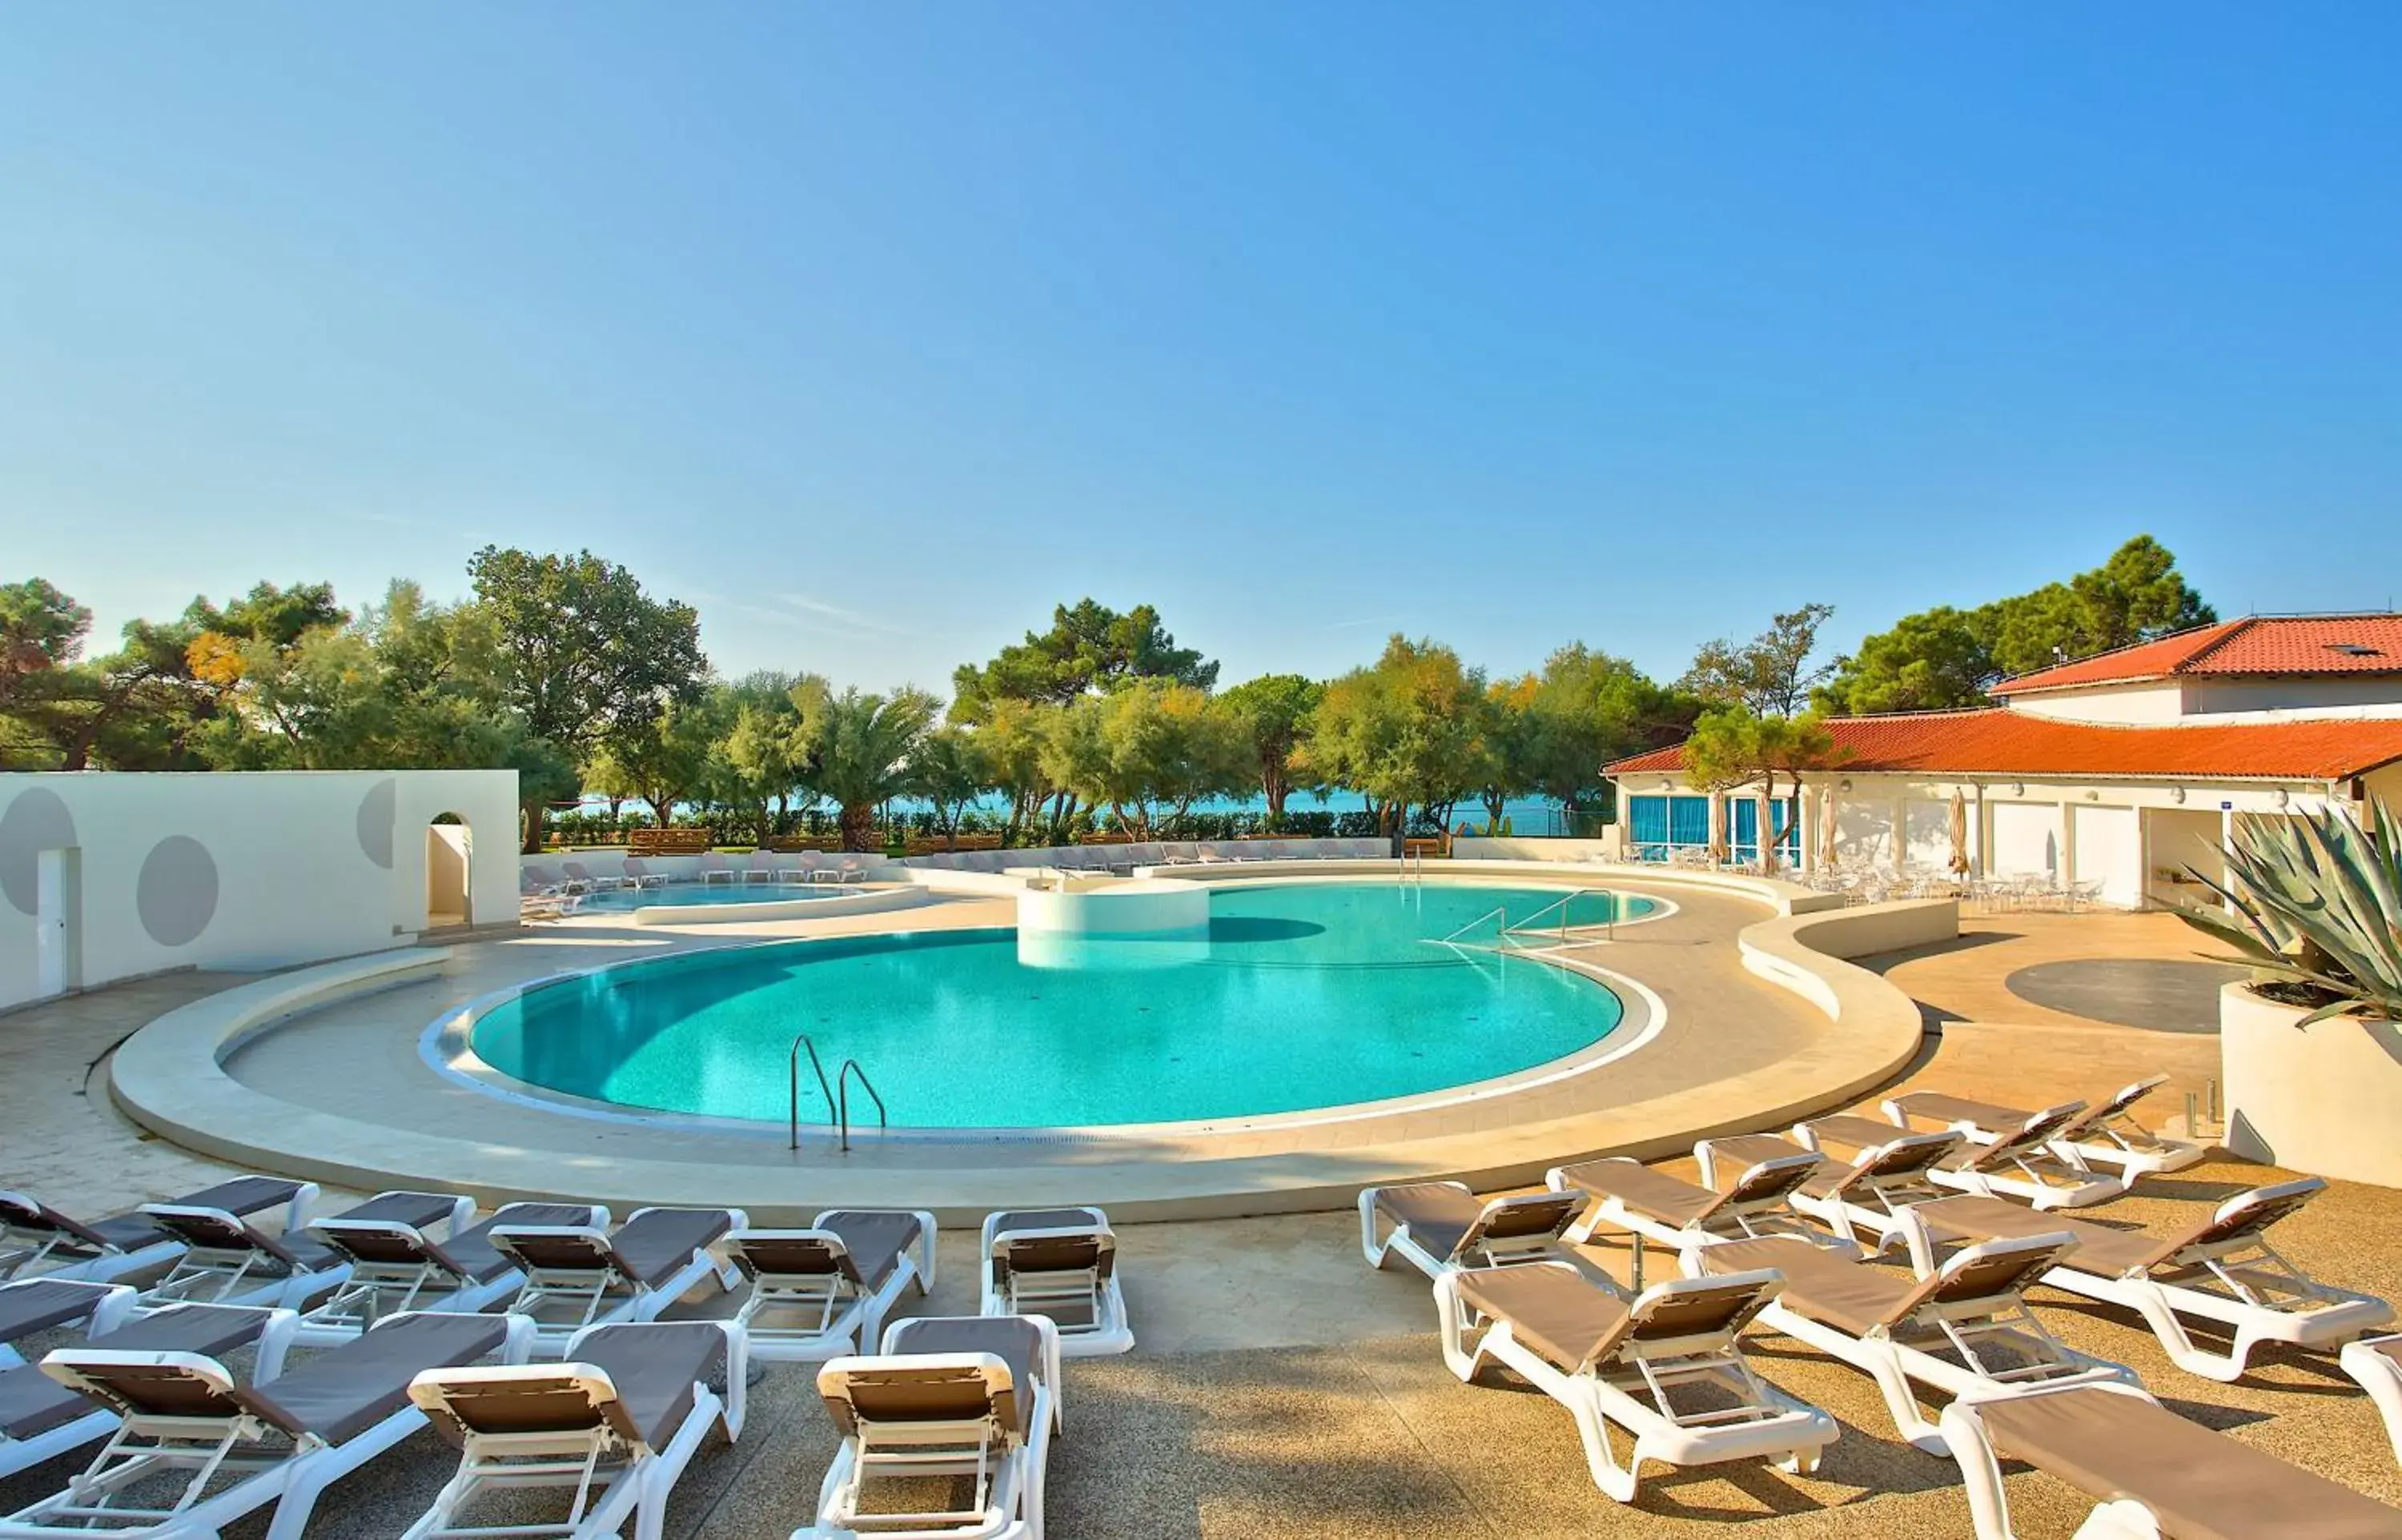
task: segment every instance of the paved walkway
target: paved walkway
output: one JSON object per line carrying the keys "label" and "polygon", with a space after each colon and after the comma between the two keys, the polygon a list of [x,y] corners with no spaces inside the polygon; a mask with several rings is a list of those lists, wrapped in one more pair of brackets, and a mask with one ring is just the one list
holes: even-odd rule
{"label": "paved walkway", "polygon": [[[1435,1533],[1477,1536],[1689,1535],[1729,1522],[1756,1536],[1946,1536],[1967,1533],[1967,1510],[1953,1467],[1898,1442],[1865,1377],[1772,1337],[1758,1340],[1754,1358],[1772,1381],[1835,1413],[1845,1433],[1812,1478],[1744,1465],[1665,1476],[1626,1508],[1593,1491],[1569,1419],[1546,1399],[1515,1387],[1461,1385],[1444,1371],[1434,1345],[1429,1294],[1415,1274],[1365,1271],[1347,1216],[1320,1216],[1129,1227],[1124,1237],[1126,1283],[1142,1346],[1131,1356],[1069,1367],[1066,1430],[1050,1467],[1050,1532],[1061,1537],[1345,1540]],[[2050,1014],[2013,997],[1998,982],[2017,968],[2076,955],[2183,956],[2190,946],[2150,916],[1996,916],[1941,952],[1881,960],[1944,1028],[1907,1084],[2017,1100],[2092,1093],[2157,1069],[2195,1090],[2216,1070],[2215,1043]],[[11,1073],[0,1078],[0,1175],[99,1209],[200,1184],[218,1169],[137,1137],[79,1094],[84,1063],[128,1025],[227,981],[185,975],[0,1019]],[[2045,1320],[2078,1347],[2131,1364],[2174,1409],[2391,1503],[2402,1503],[2402,1480],[2371,1406],[2324,1357],[2272,1354],[2244,1383],[2221,1386],[2174,1370],[2146,1332],[2056,1294],[2041,1294]],[[670,1540],[771,1540],[806,1519],[835,1437],[802,1368],[777,1368],[753,1393],[751,1428],[739,1447],[704,1452],[682,1484],[669,1519]],[[2328,1280],[2402,1299],[2402,1193],[2340,1183],[2280,1233],[2288,1254]],[[329,1496],[311,1539],[394,1534],[421,1509],[451,1468],[449,1451],[423,1434]],[[2091,1216],[2158,1225],[2276,1172],[2222,1162],[2181,1173]],[[2088,1506],[2048,1478],[2021,1473],[2009,1480],[2022,1533],[2066,1535]],[[972,1310],[972,1245],[950,1235],[931,1310]],[[0,1482],[0,1510],[56,1489],[69,1466],[59,1462]],[[1590,1265],[1623,1274],[1627,1253],[1608,1244],[1586,1249]],[[712,1315],[728,1303],[703,1294],[680,1309]]]}

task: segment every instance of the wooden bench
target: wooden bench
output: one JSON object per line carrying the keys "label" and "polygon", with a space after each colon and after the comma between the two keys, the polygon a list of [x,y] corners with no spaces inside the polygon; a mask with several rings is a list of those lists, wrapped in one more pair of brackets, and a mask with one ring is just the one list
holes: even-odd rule
{"label": "wooden bench", "polygon": [[649,829],[632,830],[628,836],[628,856],[639,857],[696,855],[707,852],[712,846],[711,830],[684,828]]}
{"label": "wooden bench", "polygon": [[1449,836],[1405,838],[1402,843],[1402,858],[1447,858],[1449,854]]}

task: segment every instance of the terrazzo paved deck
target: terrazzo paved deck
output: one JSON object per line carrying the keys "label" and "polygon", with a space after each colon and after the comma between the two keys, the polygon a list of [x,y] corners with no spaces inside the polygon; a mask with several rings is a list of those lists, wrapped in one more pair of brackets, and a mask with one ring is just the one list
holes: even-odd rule
{"label": "terrazzo paved deck", "polygon": [[[1569,1419],[1548,1400],[1520,1389],[1458,1384],[1441,1366],[1427,1288],[1414,1273],[1366,1272],[1346,1217],[1316,1216],[1125,1228],[1123,1258],[1140,1347],[1129,1357],[1069,1365],[1065,1434],[1052,1454],[1049,1532],[1061,1540],[1333,1540],[1435,1533],[1502,1537],[1699,1535],[1725,1525],[1755,1536],[1928,1537],[1966,1534],[1967,1508],[1952,1466],[1898,1441],[1866,1377],[1766,1336],[1752,1350],[1768,1378],[1837,1415],[1844,1435],[1810,1479],[1747,1465],[1667,1476],[1625,1508],[1592,1490]],[[75,1093],[86,1060],[132,1024],[226,981],[186,975],[0,1018],[11,1073],[0,1078],[0,1176],[55,1180],[68,1202],[102,1209],[203,1184],[222,1170],[131,1134]],[[2131,1364],[2174,1409],[2389,1503],[2402,1503],[2402,1478],[2372,1407],[2326,1357],[2271,1352],[2245,1382],[2220,1386],[2174,1370],[2145,1330],[2052,1291],[2038,1292],[2045,1320],[2077,1347]],[[2086,1093],[2155,1066],[2195,1087],[2216,1067],[2214,1043],[2078,1020],[1953,1020],[1907,1085],[2038,1097]],[[667,1529],[673,1539],[779,1540],[807,1518],[835,1438],[801,1368],[775,1368],[753,1392],[749,1431],[738,1448],[703,1452],[679,1489]],[[1932,956],[1886,959],[1889,976],[1942,1013],[2009,998],[1996,971],[2098,948],[2140,955],[2146,917],[2074,916],[2075,928],[2000,916],[2008,935]],[[2287,1251],[2324,1278],[2393,1298],[2402,1295],[2402,1192],[2340,1183],[2279,1233]],[[452,1467],[450,1454],[423,1434],[329,1494],[311,1540],[392,1535],[416,1517]],[[2279,1175],[2261,1166],[2213,1162],[2088,1216],[2160,1225],[2200,1203]],[[2028,1539],[2068,1535],[2089,1506],[2049,1478],[2022,1472],[2009,1478],[2015,1512]],[[968,1238],[952,1233],[943,1246],[944,1278],[926,1310],[971,1309]],[[67,1462],[0,1481],[0,1509],[57,1489]],[[1592,1265],[1622,1273],[1626,1253],[1608,1245],[1585,1249]],[[720,1314],[729,1301],[702,1296],[679,1313]],[[264,1531],[255,1519],[227,1532],[246,1540]]]}

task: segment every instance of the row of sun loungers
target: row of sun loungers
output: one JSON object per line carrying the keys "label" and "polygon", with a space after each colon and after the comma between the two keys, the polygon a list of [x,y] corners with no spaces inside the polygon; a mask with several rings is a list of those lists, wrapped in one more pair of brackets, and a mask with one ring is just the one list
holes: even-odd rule
{"label": "row of sun loungers", "polygon": [[907,859],[903,864],[914,867],[996,873],[1014,869],[1034,868],[1128,873],[1139,868],[1257,864],[1269,861],[1388,859],[1390,844],[1381,838],[1331,839],[1209,842],[1156,842],[934,853]]}
{"label": "row of sun loungers", "polygon": [[[883,1322],[904,1290],[932,1284],[936,1223],[927,1212],[833,1210],[797,1230],[754,1229],[739,1209],[645,1208],[613,1229],[601,1206],[514,1203],[476,1224],[466,1198],[387,1192],[337,1215],[311,1219],[315,1188],[277,1178],[247,1177],[89,1225],[14,1193],[5,1208],[11,1282],[0,1283],[0,1345],[77,1327],[86,1340],[29,1365],[1,1347],[0,1475],[104,1438],[100,1454],[65,1489],[0,1521],[0,1539],[69,1533],[204,1534],[272,1504],[269,1537],[298,1536],[324,1488],[429,1423],[460,1451],[457,1470],[408,1536],[530,1533],[470,1523],[467,1512],[496,1492],[554,1486],[573,1493],[568,1518],[542,1534],[657,1536],[673,1483],[710,1431],[739,1437],[749,1358],[823,1362],[818,1387],[844,1438],[809,1534],[893,1533],[897,1521],[879,1492],[890,1478],[970,1476],[963,1506],[907,1516],[907,1526],[996,1535],[1041,1533],[1042,1466],[1056,1425],[1062,1354],[1125,1352],[1132,1343],[1107,1216],[1090,1207],[993,1213],[981,1231],[983,1316]],[[711,1275],[752,1286],[737,1315],[725,1322],[658,1322],[663,1307]],[[70,1273],[135,1276],[165,1268],[147,1287]],[[251,1356],[246,1378],[226,1365],[237,1352]],[[324,1350],[287,1368],[294,1347]]]}
{"label": "row of sun loungers", "polygon": [[[2060,1176],[2014,1165],[2039,1153],[2074,1174],[2110,1162],[2129,1179],[2200,1158],[2136,1125],[2126,1108],[2158,1082],[2144,1082],[2090,1111],[2080,1103],[2039,1114],[1919,1094],[1885,1104],[1890,1121],[1818,1120],[1784,1135],[1746,1135],[1702,1142],[1698,1184],[1619,1158],[1554,1168],[1543,1192],[1482,1202],[1458,1183],[1412,1183],[1361,1192],[1362,1249],[1372,1266],[1398,1257],[1432,1277],[1444,1360],[1465,1381],[1498,1362],[1563,1404],[1576,1423],[1597,1487],[1630,1501],[1644,1461],[1682,1466],[1769,1457],[1805,1469],[1835,1434],[1830,1420],[1757,1379],[1735,1341],[1746,1325],[1790,1338],[1871,1376],[1902,1437],[1961,1464],[1980,1540],[2010,1540],[1998,1461],[2019,1459],[2049,1470],[2098,1499],[2087,1534],[2402,1535],[2402,1514],[2161,1409],[2131,1369],[2068,1348],[2042,1324],[2024,1296],[2038,1282],[2129,1313],[2151,1328],[2178,1367],[2221,1382],[2238,1379],[2260,1342],[2341,1351],[2340,1366],[2369,1393],[2402,1461],[2402,1341],[2387,1302],[2313,1280],[2273,1248],[2265,1232],[2325,1189],[2316,1177],[2271,1184],[2225,1201],[2190,1223],[2154,1234],[2064,1215]],[[1633,1290],[1576,1266],[1570,1248],[1604,1227],[1636,1237]],[[1669,1247],[1685,1276],[1644,1286],[1643,1242]],[[1907,1252],[1911,1274],[1874,1265],[1860,1242]],[[1920,1399],[1928,1392],[1950,1404],[1936,1415]],[[1612,1429],[1634,1440],[1622,1457]],[[2096,1144],[2127,1158],[2097,1160]]]}

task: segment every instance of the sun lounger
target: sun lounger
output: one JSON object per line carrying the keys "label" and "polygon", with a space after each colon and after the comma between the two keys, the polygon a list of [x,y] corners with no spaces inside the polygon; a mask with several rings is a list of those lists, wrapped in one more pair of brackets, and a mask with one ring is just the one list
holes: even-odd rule
{"label": "sun lounger", "polygon": [[[138,1308],[145,1311],[176,1303],[295,1307],[339,1281],[348,1266],[338,1254],[299,1231],[317,1191],[315,1185],[252,1176],[236,1179],[172,1203],[144,1204],[139,1213],[183,1244],[184,1248],[165,1276],[143,1288]],[[271,1235],[252,1221],[281,1207],[286,1215],[282,1231]]]}
{"label": "sun lounger", "polygon": [[[1043,1487],[1050,1441],[1059,1426],[1059,1341],[1047,1317],[922,1317],[894,1324],[885,1334],[878,1355],[837,1357],[820,1369],[817,1387],[843,1440],[821,1484],[814,1524],[794,1532],[793,1540],[867,1540],[871,1537],[959,1535],[979,1540],[1040,1540],[1043,1533]],[[928,1477],[968,1478],[952,1485],[954,1500],[941,1508],[896,1509],[899,1502],[923,1502]],[[886,1501],[886,1482],[904,1487]]]}
{"label": "sun lounger", "polygon": [[[1680,1467],[1766,1457],[1806,1472],[1839,1434],[1832,1417],[1770,1386],[1743,1360],[1736,1336],[1781,1287],[1775,1274],[1763,1272],[1657,1284],[1630,1302],[1565,1262],[1539,1262],[1504,1268],[1452,1271],[1437,1278],[1434,1288],[1445,1364],[1463,1381],[1472,1382],[1488,1361],[1505,1365],[1565,1407],[1575,1420],[1595,1486],[1619,1502],[1633,1502],[1646,1460]],[[1634,1446],[1622,1464],[1612,1448],[1609,1423],[1632,1434]]]}
{"label": "sun lounger", "polygon": [[2099,1540],[2106,1536],[2174,1536],[2181,1540],[2392,1540],[2402,1535],[2402,1512],[2169,1411],[2133,1385],[2073,1385],[1988,1401],[1965,1396],[1945,1409],[1940,1423],[1962,1470],[1977,1540],[2015,1540],[2000,1460],[2021,1461],[2091,1495],[2098,1504],[2078,1533]]}
{"label": "sun lounger", "polygon": [[2030,1113],[1933,1093],[1916,1093],[1884,1101],[1884,1109],[1896,1126],[1909,1129],[1914,1119],[1962,1134],[1968,1147],[1929,1172],[1934,1182],[1966,1191],[2018,1198],[2042,1210],[2091,1205],[2124,1195],[2128,1180],[2094,1172],[2079,1149],[2064,1135],[2085,1120],[2088,1109],[2083,1102],[2068,1102]]}
{"label": "sun lounger", "polygon": [[583,862],[570,860],[561,862],[561,871],[569,881],[582,884],[587,890],[598,892],[609,891],[632,886],[632,879],[625,875],[595,874]]}
{"label": "sun lounger", "polygon": [[987,1215],[981,1231],[982,1267],[981,1313],[988,1317],[1040,1313],[1057,1326],[1062,1354],[1074,1357],[1126,1353],[1135,1344],[1115,1265],[1115,1239],[1103,1212],[1096,1207],[1006,1211]]}
{"label": "sun lounger", "polygon": [[817,873],[828,864],[822,851],[804,850],[780,856],[775,870],[775,880],[780,884],[805,885],[815,879]]}
{"label": "sun lounger", "polygon": [[[245,1346],[255,1346],[254,1380],[271,1380],[279,1372],[289,1347],[294,1318],[290,1312],[207,1306],[177,1306],[90,1334],[85,1345],[104,1351],[219,1355]],[[36,1364],[0,1369],[0,1476],[15,1474],[105,1436],[118,1425],[117,1413],[51,1377]]]}
{"label": "sun lounger", "polygon": [[667,874],[649,871],[643,859],[634,857],[627,857],[622,865],[628,878],[637,889],[666,887],[670,880]]}
{"label": "sun lounger", "polygon": [[[618,1534],[629,1518],[638,1540],[658,1540],[673,1487],[712,1427],[731,1444],[743,1428],[746,1376],[745,1334],[738,1324],[714,1321],[601,1325],[576,1333],[560,1365],[435,1368],[417,1375],[407,1396],[445,1439],[462,1451],[458,1470],[404,1538],[548,1535],[564,1540],[595,1540]],[[536,1487],[569,1489],[573,1499],[563,1520],[532,1528],[520,1514],[503,1512],[482,1525],[469,1520],[469,1509],[489,1494]]]}
{"label": "sun lounger", "polygon": [[[606,1227],[607,1210],[585,1205],[522,1203],[507,1205],[480,1226],[465,1226],[474,1209],[470,1199],[438,1194],[391,1192],[311,1227],[311,1235],[350,1263],[349,1275],[331,1294],[311,1303],[301,1317],[298,1340],[303,1346],[323,1346],[353,1339],[385,1316],[412,1311],[478,1312],[515,1292],[524,1280],[522,1271],[490,1244],[490,1232],[502,1225]],[[446,1239],[429,1233],[440,1228]]]}
{"label": "sun lounger", "polygon": [[181,1251],[183,1244],[138,1213],[114,1216],[89,1222],[80,1221],[24,1193],[0,1189],[0,1280],[36,1277],[74,1278],[100,1282],[166,1262]]}
{"label": "sun lounger", "polygon": [[87,1336],[103,1334],[121,1324],[135,1308],[136,1291],[124,1286],[42,1277],[0,1286],[0,1369],[20,1365],[24,1361],[15,1346],[21,1340],[79,1325]]}
{"label": "sun lounger", "polygon": [[732,1268],[716,1262],[707,1248],[748,1223],[741,1210],[651,1207],[639,1210],[612,1233],[599,1224],[527,1224],[515,1220],[492,1225],[484,1238],[523,1273],[523,1280],[506,1310],[536,1322],[535,1354],[550,1358],[564,1351],[574,1333],[589,1326],[625,1321],[647,1321],[705,1278],[714,1275],[729,1289],[738,1279]]}
{"label": "sun lounger", "polygon": [[[2056,1215],[2040,1215],[2008,1201],[1974,1196],[1952,1197],[1915,1208],[1908,1236],[1916,1270],[1932,1272],[1938,1246],[2064,1231],[2078,1239],[2079,1247],[2045,1273],[2045,1283],[2068,1292],[2138,1312],[2179,1368],[2223,1382],[2240,1379],[2256,1346],[2271,1341],[2307,1348],[2328,1348],[2374,1331],[2395,1319],[2393,1308],[2382,1299],[2317,1283],[2273,1250],[2264,1231],[2324,1190],[2325,1181],[2311,1176],[2256,1189],[2218,1203],[2208,1216],[2170,1235],[2113,1229]],[[2184,1320],[2192,1315],[2233,1337],[2226,1351],[2198,1343]]]}
{"label": "sun lounger", "polygon": [[1546,1192],[1479,1202],[1468,1187],[1454,1180],[1367,1188],[1358,1196],[1362,1251],[1370,1266],[1382,1270],[1387,1255],[1396,1253],[1431,1278],[1461,1268],[1536,1261],[1555,1257],[1588,1201],[1581,1193]]}
{"label": "sun lounger", "polygon": [[1772,1269],[1784,1279],[1784,1289],[1761,1313],[1759,1324],[1860,1368],[1874,1379],[1903,1438],[1928,1453],[1948,1453],[1941,1433],[1918,1404],[1911,1382],[1921,1382],[1948,1396],[2014,1393],[2064,1382],[2134,1382],[2132,1369],[2070,1350],[2041,1325],[2025,1305],[2022,1292],[2076,1245],[2074,1237],[2058,1232],[1984,1243],[1956,1253],[1933,1273],[1916,1279],[1783,1237],[1714,1244],[1686,1255],[1686,1271],[1702,1276]]}
{"label": "sun lounger", "polygon": [[752,1333],[751,1353],[765,1361],[819,1362],[870,1346],[904,1288],[915,1285],[921,1297],[933,1286],[937,1228],[931,1211],[830,1210],[819,1213],[807,1230],[740,1230],[727,1243],[734,1265],[751,1283],[751,1292],[737,1316]]}
{"label": "sun lounger", "polygon": [[542,863],[528,863],[521,868],[521,893],[580,895],[589,890],[589,882],[560,872]]}
{"label": "sun lounger", "polygon": [[1788,1203],[1793,1192],[1826,1163],[1826,1156],[1774,1140],[1776,1150],[1733,1171],[1727,1187],[1693,1184],[1622,1157],[1551,1168],[1545,1181],[1553,1191],[1578,1191],[1595,1201],[1589,1213],[1566,1233],[1568,1241],[1581,1244],[1602,1224],[1681,1250],[1720,1240],[1789,1234],[1857,1252],[1849,1243],[1813,1229]]}
{"label": "sun lounger", "polygon": [[1930,1177],[1934,1168],[1958,1152],[1966,1141],[1955,1132],[1910,1134],[1875,1120],[1840,1114],[1796,1125],[1793,1137],[1804,1148],[1831,1153],[1845,1147],[1855,1151],[1847,1163],[1838,1158],[1797,1189],[1790,1200],[1792,1206],[1856,1243],[1868,1234],[1880,1251],[1903,1240],[1901,1212],[1910,1205],[1944,1196]]}
{"label": "sun lounger", "polygon": [[[2148,1131],[2134,1120],[2130,1108],[2169,1080],[2164,1074],[2132,1082],[2074,1118],[2051,1142],[2052,1152],[2061,1158],[2115,1170],[2130,1182],[2142,1176],[2175,1172],[2199,1162],[2208,1151],[2202,1144],[2168,1138]],[[1892,1099],[1884,1105],[1889,1117],[1922,1119],[1959,1129],[1980,1142],[1990,1142],[1991,1133],[2035,1116],[2028,1111],[1923,1092]]]}
{"label": "sun lounger", "polygon": [[2391,1335],[2350,1342],[2341,1351],[2340,1361],[2345,1371],[2363,1386],[2381,1413],[2398,1462],[2402,1460],[2402,1335]]}
{"label": "sun lounger", "polygon": [[93,1462],[67,1489],[0,1521],[0,1540],[101,1533],[205,1536],[271,1503],[276,1506],[267,1540],[300,1540],[321,1492],[425,1425],[423,1416],[408,1400],[408,1385],[420,1372],[498,1354],[520,1362],[531,1336],[528,1324],[496,1315],[416,1314],[392,1317],[366,1335],[265,1382],[243,1386],[212,1354],[90,1347],[54,1352],[41,1366],[45,1374],[115,1410],[122,1424]]}
{"label": "sun lounger", "polygon": [[714,851],[704,851],[697,858],[695,870],[699,882],[705,886],[720,884],[734,885],[739,882],[739,874],[722,853]]}

